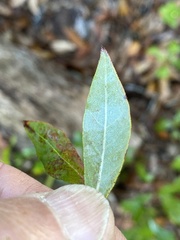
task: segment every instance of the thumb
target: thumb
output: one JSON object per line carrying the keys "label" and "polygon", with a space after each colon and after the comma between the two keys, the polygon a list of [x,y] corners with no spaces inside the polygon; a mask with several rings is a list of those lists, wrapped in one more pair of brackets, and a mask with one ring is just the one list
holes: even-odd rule
{"label": "thumb", "polygon": [[63,229],[67,235],[68,239],[77,239],[79,240],[84,239],[89,240],[97,239],[101,239],[106,240],[115,239],[115,233],[114,218],[110,207],[108,202],[101,193],[97,193],[95,189],[82,185],[69,185],[60,189],[50,193],[46,198],[49,205],[54,211],[55,215],[59,216],[58,220]]}
{"label": "thumb", "polygon": [[[95,189],[82,185],[67,185],[51,192],[35,194],[31,196],[22,197],[0,201],[0,215],[4,213],[4,221],[1,220],[3,216],[0,216],[0,240],[3,232],[6,237],[13,236],[12,239],[30,239],[32,235],[36,239],[79,239],[77,240],[86,239],[97,240],[101,239],[106,240],[124,239],[114,226],[114,217],[108,202],[101,193],[97,193]],[[7,235],[8,231],[14,232],[10,235]],[[18,233],[21,235],[13,235]]]}

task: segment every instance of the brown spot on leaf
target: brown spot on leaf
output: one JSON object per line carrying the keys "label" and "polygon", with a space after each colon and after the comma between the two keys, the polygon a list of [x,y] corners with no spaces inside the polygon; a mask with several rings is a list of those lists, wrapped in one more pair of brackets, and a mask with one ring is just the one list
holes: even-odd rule
{"label": "brown spot on leaf", "polygon": [[35,133],[35,132],[29,125],[30,121],[28,120],[24,120],[23,123],[24,127],[28,129],[30,132]]}
{"label": "brown spot on leaf", "polygon": [[61,158],[57,158],[56,160],[51,161],[50,160],[46,166],[46,171],[52,176],[58,175],[57,174],[57,172],[59,176],[61,171],[62,171],[63,167],[62,167],[64,163],[64,162]]}

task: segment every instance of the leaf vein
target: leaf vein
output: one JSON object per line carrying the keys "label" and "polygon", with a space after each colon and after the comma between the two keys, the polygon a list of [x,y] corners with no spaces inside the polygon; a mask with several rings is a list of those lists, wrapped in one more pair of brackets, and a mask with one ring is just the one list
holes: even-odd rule
{"label": "leaf vein", "polygon": [[[104,85],[104,102],[105,100],[104,109],[104,120],[103,137],[103,144],[101,157],[101,161],[99,173],[98,180],[96,188],[99,192],[101,181],[101,180],[103,172],[103,167],[105,159],[106,142],[107,130],[107,97],[108,99],[107,90],[107,80],[108,82],[107,75],[107,69],[105,66],[105,75],[104,82],[105,80]],[[107,59],[106,61],[105,65],[106,67]]]}
{"label": "leaf vein", "polygon": [[97,124],[101,127],[103,126],[94,116],[92,112],[90,112],[90,114]]}
{"label": "leaf vein", "polygon": [[37,133],[36,133],[39,137],[43,139],[54,151],[59,157],[63,159],[64,162],[67,162],[65,163],[71,167],[69,168],[72,168],[77,174],[78,175],[81,177],[82,177],[80,173],[79,174],[78,170],[75,169],[74,166],[73,166],[60,155],[59,153],[48,140],[43,137]]}

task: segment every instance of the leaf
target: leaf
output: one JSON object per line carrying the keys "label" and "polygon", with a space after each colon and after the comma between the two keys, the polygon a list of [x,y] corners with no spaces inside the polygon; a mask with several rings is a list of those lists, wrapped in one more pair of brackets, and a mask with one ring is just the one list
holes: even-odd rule
{"label": "leaf", "polygon": [[85,184],[95,188],[107,197],[112,188],[113,187],[123,165],[125,155],[130,137],[131,125],[129,105],[125,93],[109,56],[106,50],[102,49],[100,58],[87,101],[83,122],[83,150],[85,174]]}
{"label": "leaf", "polygon": [[180,155],[177,155],[173,161],[172,160],[171,167],[172,169],[178,172],[180,172]]}
{"label": "leaf", "polygon": [[84,182],[84,176],[83,163],[77,152],[73,146],[70,141],[62,131],[53,127],[53,126],[49,124],[44,122],[34,121],[24,121],[24,126],[26,130],[28,136],[31,140],[35,146],[38,158],[41,160],[44,166],[47,173],[53,177],[71,183],[77,183],[79,184]]}
{"label": "leaf", "polygon": [[160,7],[159,12],[160,15],[165,24],[166,24],[170,27],[174,29],[178,27],[179,26],[180,10],[180,6],[175,2],[172,1],[168,2]]}
{"label": "leaf", "polygon": [[165,212],[168,216],[168,219],[174,224],[180,225],[180,203],[179,199],[180,187],[180,177],[177,177],[172,183],[164,185],[164,186],[160,188],[159,195],[160,200],[163,208]]}

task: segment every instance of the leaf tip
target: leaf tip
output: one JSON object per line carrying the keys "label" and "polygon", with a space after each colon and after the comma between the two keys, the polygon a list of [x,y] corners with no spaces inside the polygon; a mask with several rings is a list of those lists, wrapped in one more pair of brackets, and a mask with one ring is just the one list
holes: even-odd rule
{"label": "leaf tip", "polygon": [[23,126],[26,127],[27,127],[29,120],[23,120]]}
{"label": "leaf tip", "polygon": [[30,131],[33,132],[35,131],[30,127],[29,123],[31,122],[28,120],[24,120],[23,123],[24,127]]}
{"label": "leaf tip", "polygon": [[107,54],[107,50],[102,46],[101,47],[101,53],[103,53]]}

